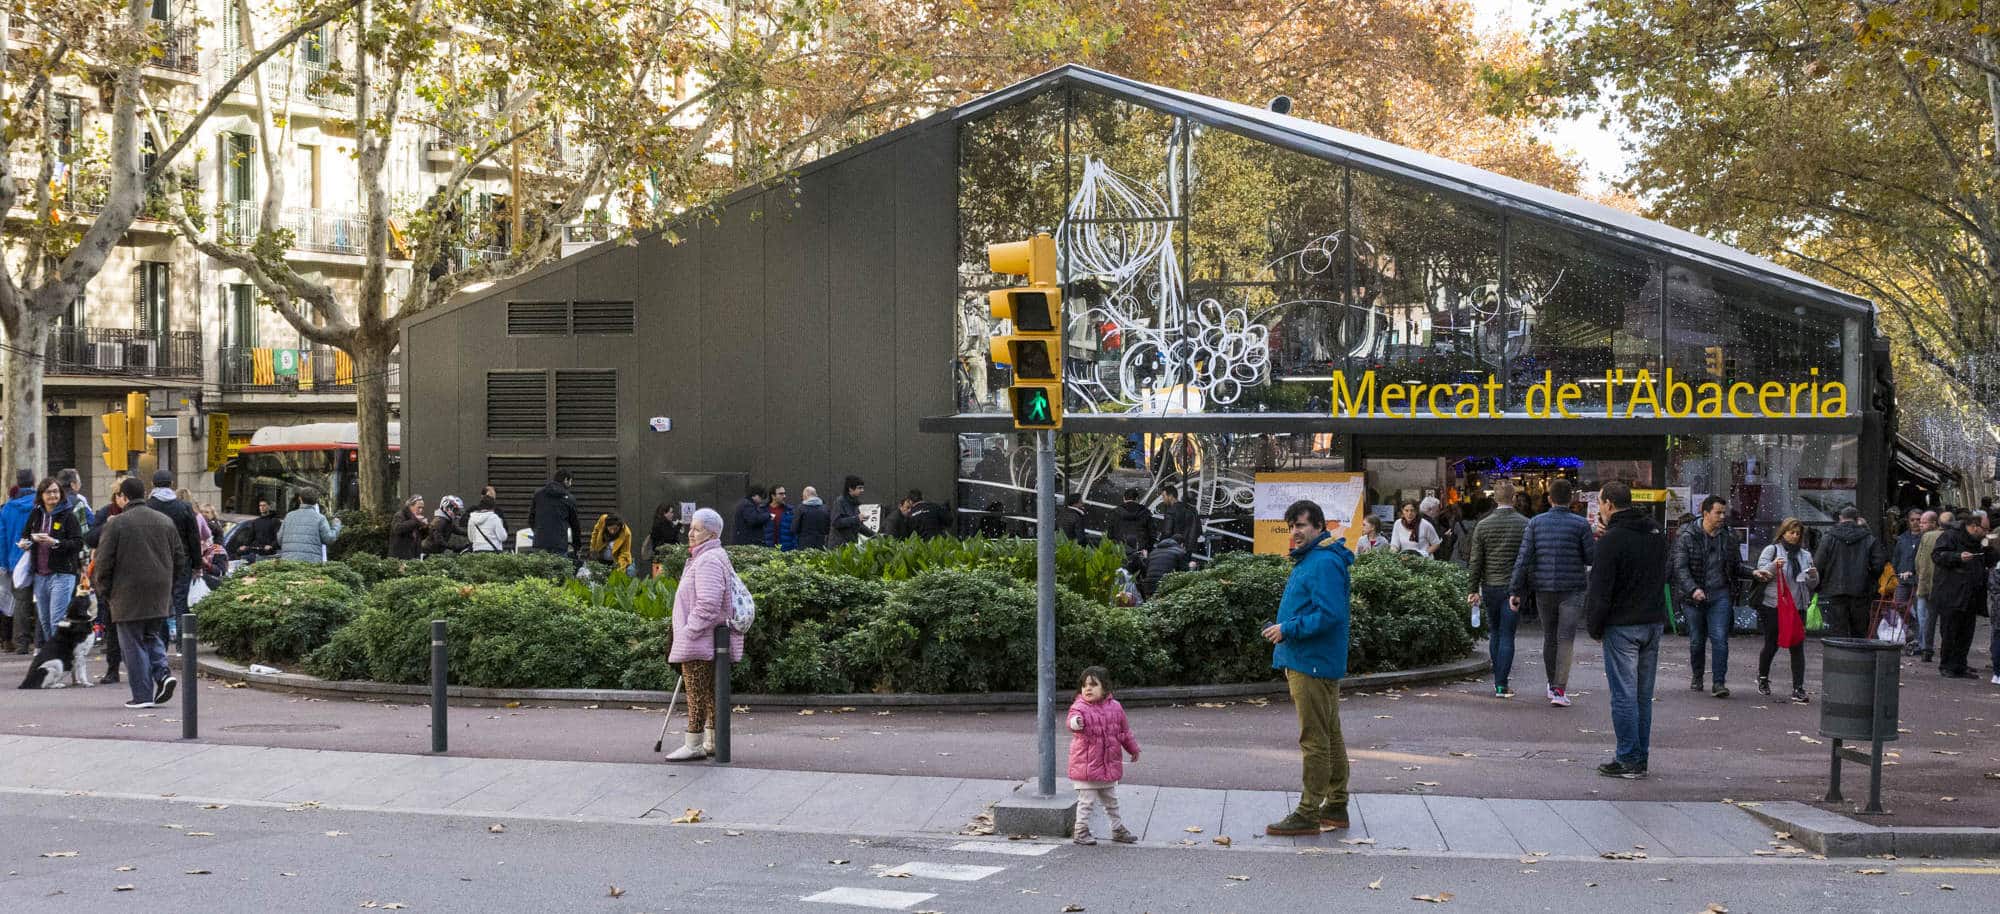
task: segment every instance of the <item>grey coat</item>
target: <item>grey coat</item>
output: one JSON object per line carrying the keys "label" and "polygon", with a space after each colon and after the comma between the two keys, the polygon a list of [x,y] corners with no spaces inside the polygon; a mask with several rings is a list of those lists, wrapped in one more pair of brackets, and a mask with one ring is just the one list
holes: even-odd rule
{"label": "grey coat", "polygon": [[[1820,580],[1820,571],[1814,564],[1813,554],[1802,546],[1798,551],[1798,567],[1790,569],[1789,582],[1794,602],[1801,612],[1806,609]],[[1770,583],[1777,583],[1776,556],[1782,553],[1782,547],[1776,543],[1765,546],[1760,554],[1756,567],[1757,571],[1773,573],[1774,577]],[[1756,605],[1763,607],[1777,607],[1778,592],[1768,584],[1760,584]]]}
{"label": "grey coat", "polygon": [[108,604],[110,621],[120,624],[168,618],[173,606],[173,589],[177,574],[189,565],[179,531],[172,518],[149,506],[134,506],[109,519],[95,554],[92,584],[100,600]]}
{"label": "grey coat", "polygon": [[316,506],[303,506],[288,513],[280,528],[278,537],[279,551],[277,557],[284,560],[316,563],[325,561],[324,547],[330,545],[337,539],[340,529],[338,524],[330,522]]}

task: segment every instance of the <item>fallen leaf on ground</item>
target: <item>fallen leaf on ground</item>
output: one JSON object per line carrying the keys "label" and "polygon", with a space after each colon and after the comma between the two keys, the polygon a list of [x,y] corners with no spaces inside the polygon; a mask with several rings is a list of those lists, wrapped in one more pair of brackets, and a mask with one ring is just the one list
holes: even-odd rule
{"label": "fallen leaf on ground", "polygon": [[198,868],[184,871],[186,875],[207,875],[211,874],[211,870]]}
{"label": "fallen leaf on ground", "polygon": [[608,892],[608,897],[615,898],[621,897],[625,894],[625,890],[615,885],[610,885]]}
{"label": "fallen leaf on ground", "polygon": [[1823,741],[1807,736],[1802,735],[1800,738],[1802,742],[1816,745],[1823,744]]}
{"label": "fallen leaf on ground", "polygon": [[702,821],[703,810],[694,808],[688,808],[682,815],[671,820],[671,824],[694,824]]}
{"label": "fallen leaf on ground", "polygon": [[1219,846],[1228,847],[1232,845],[1232,839],[1228,836],[1217,836],[1211,840]]}
{"label": "fallen leaf on ground", "polygon": [[488,831],[491,833],[504,833],[508,830],[504,824],[495,823],[490,825],[489,826]]}
{"label": "fallen leaf on ground", "polygon": [[1419,895],[1411,896],[1412,900],[1422,901],[1427,903],[1440,904],[1450,902],[1455,896],[1451,892],[1440,892],[1434,895]]}
{"label": "fallen leaf on ground", "polygon": [[1474,753],[1468,752],[1452,751],[1447,754],[1452,757],[1469,758],[1474,758],[1478,756]]}
{"label": "fallen leaf on ground", "polygon": [[844,865],[849,863],[850,861],[846,859],[831,859],[826,862],[832,865]]}
{"label": "fallen leaf on ground", "polygon": [[1942,891],[1955,891],[1955,886],[1948,884],[1940,884],[1938,888]]}
{"label": "fallen leaf on ground", "polygon": [[1074,904],[1066,904],[1062,909],[1063,914],[1075,914],[1075,912],[1082,912],[1086,910],[1082,905]]}
{"label": "fallen leaf on ground", "polygon": [[113,868],[115,872],[128,872],[136,870],[136,866],[127,865],[124,865]]}
{"label": "fallen leaf on ground", "polygon": [[1440,786],[1439,782],[1429,781],[1419,781],[1415,782],[1420,786],[1429,787],[1435,787]]}
{"label": "fallen leaf on ground", "polygon": [[55,851],[53,852],[43,852],[40,856],[44,858],[67,858],[79,856],[77,851]]}
{"label": "fallen leaf on ground", "polygon": [[1706,908],[1704,914],[1729,914],[1729,909],[1725,906],[1719,903],[1710,903]]}
{"label": "fallen leaf on ground", "polygon": [[130,884],[122,884],[114,887],[114,892],[126,892],[135,890],[135,886]]}
{"label": "fallen leaf on ground", "polygon": [[801,709],[796,716],[812,716],[816,714],[815,709]]}
{"label": "fallen leaf on ground", "polygon": [[1249,881],[1251,877],[1247,875],[1227,874],[1226,878],[1232,881],[1245,882]]}
{"label": "fallen leaf on ground", "polygon": [[1720,716],[1700,716],[1695,719],[1698,721],[1720,721]]}
{"label": "fallen leaf on ground", "polygon": [[1382,887],[1383,877],[1379,877],[1366,885],[1366,888],[1370,890],[1380,890]]}
{"label": "fallen leaf on ground", "polygon": [[1342,844],[1355,845],[1374,845],[1377,839],[1371,838],[1351,838],[1349,839],[1340,839]]}
{"label": "fallen leaf on ground", "polygon": [[1205,830],[1200,826],[1188,826],[1183,830],[1188,833],[1201,833]]}
{"label": "fallen leaf on ground", "polygon": [[1863,868],[1854,870],[1855,874],[1866,875],[1884,875],[1888,872],[1884,869],[1874,868]]}
{"label": "fallen leaf on ground", "polygon": [[213,837],[214,833],[202,831],[191,831],[183,833],[189,837]]}
{"label": "fallen leaf on ground", "polygon": [[324,832],[324,835],[328,837],[338,837],[347,836],[350,834],[343,831],[339,831],[330,831]]}
{"label": "fallen leaf on ground", "polygon": [[1389,720],[1394,718],[1390,715],[1374,715],[1374,719],[1383,720]]}
{"label": "fallen leaf on ground", "polygon": [[1601,859],[1614,860],[1636,860],[1647,859],[1647,854],[1641,851],[1633,851],[1629,852],[1621,851],[1608,851],[1600,854]]}
{"label": "fallen leaf on ground", "polygon": [[743,836],[744,832],[737,830],[725,830],[724,835],[731,837],[738,837]]}
{"label": "fallen leaf on ground", "polygon": [[1531,865],[1539,863],[1539,859],[1532,856],[1525,856],[1520,858],[1518,862],[1525,865]]}
{"label": "fallen leaf on ground", "polygon": [[521,702],[517,701],[511,701],[506,703],[503,707],[510,709],[516,709],[522,707]]}
{"label": "fallen leaf on ground", "polygon": [[228,808],[227,804],[204,804],[199,808],[206,810],[219,810]]}

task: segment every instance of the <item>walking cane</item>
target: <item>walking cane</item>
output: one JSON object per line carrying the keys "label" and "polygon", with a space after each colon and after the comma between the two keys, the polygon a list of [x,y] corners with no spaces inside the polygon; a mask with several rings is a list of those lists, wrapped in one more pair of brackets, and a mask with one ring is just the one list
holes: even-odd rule
{"label": "walking cane", "polygon": [[681,686],[681,679],[677,676],[675,685],[670,696],[670,700],[658,739],[657,738],[654,752],[662,752],[666,733],[671,723],[672,714]]}

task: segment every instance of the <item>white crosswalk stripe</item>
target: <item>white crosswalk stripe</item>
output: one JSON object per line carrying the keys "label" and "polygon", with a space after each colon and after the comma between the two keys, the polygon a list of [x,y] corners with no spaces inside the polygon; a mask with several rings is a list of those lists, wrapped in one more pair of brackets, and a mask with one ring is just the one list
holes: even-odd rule
{"label": "white crosswalk stripe", "polygon": [[913,861],[889,869],[885,874],[906,874],[910,877],[965,882],[977,881],[1002,871],[1005,867],[962,864],[945,864]]}
{"label": "white crosswalk stripe", "polygon": [[936,897],[935,893],[910,892],[848,887],[837,887],[803,898],[803,901],[892,910],[906,910],[912,906]]}
{"label": "white crosswalk stripe", "polygon": [[1059,845],[1022,842],[991,842],[969,841],[951,845],[949,850],[962,852],[985,853],[1019,856],[1040,856],[1056,850]]}

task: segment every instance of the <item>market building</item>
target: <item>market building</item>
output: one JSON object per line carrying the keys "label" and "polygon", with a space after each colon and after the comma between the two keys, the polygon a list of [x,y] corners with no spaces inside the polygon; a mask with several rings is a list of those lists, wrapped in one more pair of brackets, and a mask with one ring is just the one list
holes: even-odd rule
{"label": "market building", "polygon": [[662,500],[730,506],[748,481],[815,487],[830,501],[848,473],[867,479],[869,501],[890,506],[911,487],[971,518],[996,509],[1019,534],[1031,530],[1032,449],[1002,412],[1008,369],[991,361],[985,292],[1008,281],[987,271],[984,245],[1051,231],[1059,243],[1066,294],[1066,422],[1058,443],[1064,491],[1085,493],[1095,528],[1127,487],[1178,486],[1207,519],[1209,549],[1249,545],[1260,476],[1357,473],[1369,507],[1430,495],[1463,500],[1508,477],[1534,492],[1559,475],[1589,491],[1614,478],[1653,493],[1666,520],[1710,492],[1732,500],[1733,520],[1760,544],[1786,516],[1824,525],[1848,502],[1878,517],[1903,493],[1928,491],[1900,477],[1922,462],[1898,458],[1888,353],[1870,302],[1729,246],[1593,202],[1294,117],[1069,65],[809,164],[780,186],[748,189],[667,234],[591,249],[411,321],[402,345],[407,402],[423,405],[403,427],[405,487],[429,495],[500,487],[509,519],[526,518],[527,496],[558,465],[574,471],[584,508],[641,518]]}

